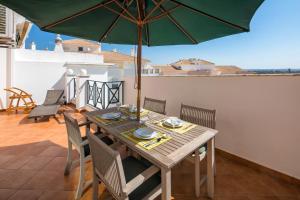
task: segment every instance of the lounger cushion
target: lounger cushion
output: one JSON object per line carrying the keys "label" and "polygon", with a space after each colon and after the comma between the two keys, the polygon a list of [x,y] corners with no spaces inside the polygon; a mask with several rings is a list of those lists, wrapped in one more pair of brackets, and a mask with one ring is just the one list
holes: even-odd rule
{"label": "lounger cushion", "polygon": [[29,118],[46,117],[50,116],[54,116],[58,111],[60,106],[58,105],[50,105],[46,106],[42,105],[38,105],[40,106],[35,107],[30,113],[28,117]]}
{"label": "lounger cushion", "polygon": [[[133,157],[128,157],[122,161],[123,167],[124,168],[125,178],[127,183],[141,173],[149,167],[144,164],[144,163],[140,161]],[[129,199],[132,200],[141,200],[161,183],[161,179],[160,177],[158,172],[146,181],[129,195]]]}
{"label": "lounger cushion", "polygon": [[45,100],[43,104],[44,105],[52,105],[57,104],[63,95],[64,90],[63,92],[63,90],[48,90],[46,96]]}
{"label": "lounger cushion", "polygon": [[[113,139],[112,141],[109,137],[105,136],[106,137],[102,137],[101,140],[108,145],[114,144],[113,143]],[[87,145],[84,145],[84,155],[85,157],[89,155],[90,155],[90,149],[89,144],[85,144]],[[82,138],[83,141],[87,139],[87,137],[85,136],[83,137]],[[98,134],[96,135],[100,137],[100,134]]]}

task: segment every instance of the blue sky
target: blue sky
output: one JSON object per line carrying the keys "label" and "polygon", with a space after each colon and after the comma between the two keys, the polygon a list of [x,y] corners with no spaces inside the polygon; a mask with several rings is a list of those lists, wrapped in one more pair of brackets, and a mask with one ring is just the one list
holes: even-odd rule
{"label": "blue sky", "polygon": [[[217,39],[196,45],[184,45],[143,48],[143,57],[150,59],[155,64],[167,64],[183,58],[197,58],[209,60],[219,65],[236,65],[245,68],[300,68],[300,62],[300,0],[266,0],[256,13],[251,23],[251,31],[248,33],[244,33]],[[33,26],[26,43],[27,48],[33,40],[36,44],[38,49],[44,49],[46,48],[53,49],[54,45],[55,34],[40,31],[38,27]],[[121,52],[129,54],[130,50],[133,46],[127,45],[122,45],[102,44],[103,50],[109,50],[116,48]],[[68,39],[71,37],[66,36],[62,36],[63,39]]]}

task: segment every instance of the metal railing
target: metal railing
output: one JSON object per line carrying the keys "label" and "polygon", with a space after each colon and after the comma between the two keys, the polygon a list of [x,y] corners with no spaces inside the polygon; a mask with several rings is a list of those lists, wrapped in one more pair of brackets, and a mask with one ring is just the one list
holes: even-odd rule
{"label": "metal railing", "polygon": [[105,109],[111,107],[112,107],[116,104],[123,104],[124,102],[124,81],[118,81],[104,82],[91,80],[87,80],[86,83],[86,100],[87,104],[100,109]]}

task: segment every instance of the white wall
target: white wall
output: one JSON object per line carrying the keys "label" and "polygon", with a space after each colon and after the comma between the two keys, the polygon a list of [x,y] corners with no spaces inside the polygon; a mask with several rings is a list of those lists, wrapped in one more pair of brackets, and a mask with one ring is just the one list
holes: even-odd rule
{"label": "white wall", "polygon": [[6,91],[5,93],[4,88],[6,88],[6,84],[7,80],[6,78],[7,70],[7,53],[8,49],[4,48],[0,48],[0,110],[5,108],[6,102]]}
{"label": "white wall", "polygon": [[52,89],[64,89],[65,81],[64,77],[65,69],[63,67],[63,63],[36,62],[17,61],[14,65],[13,82],[12,86],[20,88],[24,90],[33,95],[33,99],[38,103],[36,104],[42,104],[45,98],[47,90]]}
{"label": "white wall", "polygon": [[25,90],[33,95],[33,99],[39,104],[43,103],[46,93],[48,89],[64,89],[66,82],[64,74],[66,70],[65,64],[69,62],[76,63],[84,63],[101,64],[103,61],[103,56],[99,55],[92,54],[78,53],[64,52],[42,51],[36,51],[21,49],[14,49],[13,65],[12,86],[18,87]]}
{"label": "white wall", "polygon": [[[213,108],[217,110],[217,128],[219,132],[216,139],[216,143],[217,147],[228,152],[270,168],[300,179],[300,156],[299,158],[300,147],[300,76],[233,76],[229,77],[142,77],[142,97],[146,96],[154,98],[167,100],[167,114],[178,116],[181,103],[207,108]],[[125,103],[136,103],[136,90],[133,90],[133,78],[125,78]]]}

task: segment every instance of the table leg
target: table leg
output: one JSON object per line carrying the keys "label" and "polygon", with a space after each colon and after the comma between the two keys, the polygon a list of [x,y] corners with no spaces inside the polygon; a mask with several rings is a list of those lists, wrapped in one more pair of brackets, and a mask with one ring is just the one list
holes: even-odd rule
{"label": "table leg", "polygon": [[162,200],[171,200],[171,171],[172,170],[168,169],[161,168],[161,177],[162,193]]}
{"label": "table leg", "polygon": [[199,197],[200,195],[200,162],[199,149],[196,149],[195,154],[195,158],[194,156],[195,162],[194,160],[195,164],[194,162],[195,170],[195,189],[196,197]]}
{"label": "table leg", "polygon": [[214,173],[215,157],[214,140],[214,138],[213,138],[207,142],[207,177],[207,188],[208,196],[211,198],[215,197],[214,196]]}

